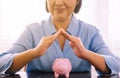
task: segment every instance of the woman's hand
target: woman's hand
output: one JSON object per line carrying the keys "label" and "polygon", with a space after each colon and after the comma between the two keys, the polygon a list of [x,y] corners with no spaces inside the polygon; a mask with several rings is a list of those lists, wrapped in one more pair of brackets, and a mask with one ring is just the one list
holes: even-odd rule
{"label": "woman's hand", "polygon": [[[94,66],[95,66],[96,69],[101,71],[105,73],[110,73],[110,70],[107,66],[105,62],[104,57],[99,54],[93,52],[86,49],[85,48],[83,45],[81,40],[80,39],[80,38],[72,36],[67,33],[63,30],[62,29],[61,33],[64,37],[70,41],[70,45],[73,49],[75,53],[78,57],[86,60]],[[97,59],[98,60],[95,59],[96,57]]]}
{"label": "woman's hand", "polygon": [[46,51],[51,45],[58,37],[60,35],[60,31],[58,31],[58,32],[50,36],[47,36],[42,38],[37,46],[37,48],[36,46],[33,50],[37,53],[35,54],[36,56],[37,57],[44,55]]}
{"label": "woman's hand", "polygon": [[86,52],[87,52],[82,43],[80,39],[80,38],[72,36],[73,35],[70,35],[67,33],[62,29],[61,28],[58,32],[53,35],[44,37],[40,40],[40,42],[37,47],[34,48],[34,51],[37,53],[35,54],[37,58],[38,57],[44,55],[46,51],[51,45],[55,40],[56,39],[61,35],[62,35],[67,39],[70,41],[70,45],[74,51],[76,55],[80,58],[84,58],[86,56],[84,56]]}
{"label": "woman's hand", "polygon": [[77,37],[70,35],[63,30],[61,30],[61,34],[67,39],[70,41],[70,45],[74,51],[76,55],[80,58],[84,58],[85,53],[87,52],[82,43],[81,39],[78,37]]}

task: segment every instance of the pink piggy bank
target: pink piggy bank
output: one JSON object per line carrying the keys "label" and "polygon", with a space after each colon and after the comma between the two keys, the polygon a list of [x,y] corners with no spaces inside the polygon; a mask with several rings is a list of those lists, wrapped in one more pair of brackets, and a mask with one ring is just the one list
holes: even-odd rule
{"label": "pink piggy bank", "polygon": [[55,59],[55,61],[53,62],[52,69],[53,69],[55,78],[58,78],[60,74],[61,75],[65,75],[66,78],[69,78],[69,74],[72,68],[71,61],[70,63],[69,59],[65,58],[59,58]]}

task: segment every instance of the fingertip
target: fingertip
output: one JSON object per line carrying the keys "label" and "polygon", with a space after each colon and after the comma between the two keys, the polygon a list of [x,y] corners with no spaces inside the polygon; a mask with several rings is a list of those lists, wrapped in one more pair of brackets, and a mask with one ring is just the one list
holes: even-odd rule
{"label": "fingertip", "polygon": [[61,32],[64,37],[68,38],[69,36],[69,35],[66,31],[62,30]]}
{"label": "fingertip", "polygon": [[53,33],[54,38],[56,38],[62,33],[60,31],[56,32],[54,35]]}
{"label": "fingertip", "polygon": [[61,29],[61,32],[65,33],[65,30],[63,29]]}

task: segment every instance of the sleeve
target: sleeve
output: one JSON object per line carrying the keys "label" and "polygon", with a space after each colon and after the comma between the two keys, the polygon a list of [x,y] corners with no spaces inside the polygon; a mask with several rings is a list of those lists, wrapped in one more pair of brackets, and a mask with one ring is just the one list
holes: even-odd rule
{"label": "sleeve", "polygon": [[29,28],[27,27],[26,29],[21,35],[15,43],[14,43],[12,47],[5,52],[0,53],[0,73],[5,73],[5,71],[7,71],[7,68],[8,70],[11,65],[14,59],[14,58],[16,55],[17,54],[24,51],[29,49],[33,47],[33,37],[31,32]]}
{"label": "sleeve", "polygon": [[4,53],[0,54],[0,74],[1,74],[8,70],[11,65],[16,54],[13,54]]}
{"label": "sleeve", "polygon": [[[104,57],[106,64],[110,70],[112,72],[108,75],[117,74],[120,72],[120,58],[114,55],[107,46],[103,40],[100,34],[99,35],[99,30],[95,29],[97,30],[94,31],[95,33],[92,38],[92,41],[90,45],[91,51],[95,52],[102,55]],[[106,74],[102,72],[98,70],[97,70],[98,74]]]}

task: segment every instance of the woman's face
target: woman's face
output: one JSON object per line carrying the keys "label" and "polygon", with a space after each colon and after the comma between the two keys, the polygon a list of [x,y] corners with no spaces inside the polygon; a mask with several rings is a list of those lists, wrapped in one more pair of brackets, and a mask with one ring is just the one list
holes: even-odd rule
{"label": "woman's face", "polygon": [[68,17],[69,19],[74,10],[77,4],[77,0],[47,0],[47,7],[49,11],[52,15],[53,19],[59,20],[63,20],[63,21],[68,19]]}

